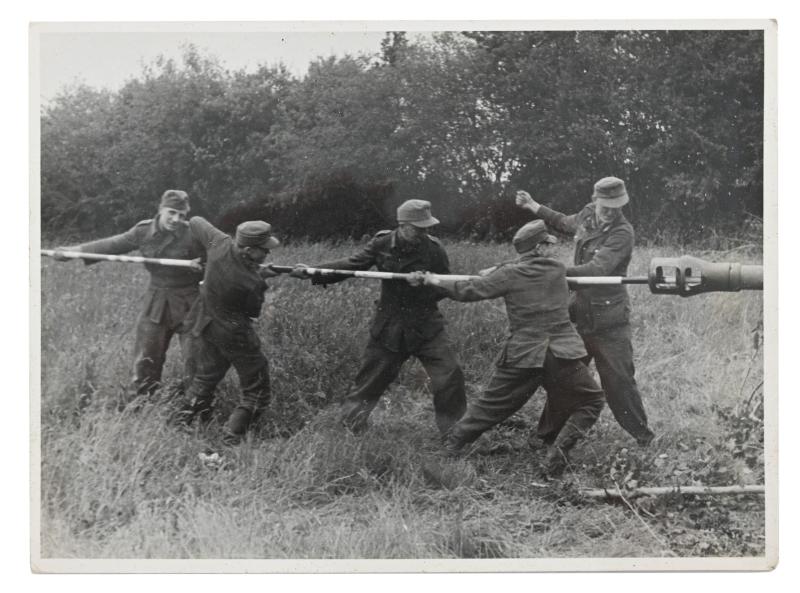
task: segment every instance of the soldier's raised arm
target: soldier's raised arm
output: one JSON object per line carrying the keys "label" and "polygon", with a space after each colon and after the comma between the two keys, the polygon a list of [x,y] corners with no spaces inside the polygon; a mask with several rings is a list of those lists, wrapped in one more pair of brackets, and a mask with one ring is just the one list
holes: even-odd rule
{"label": "soldier's raised arm", "polygon": [[544,206],[533,199],[529,193],[523,190],[516,192],[516,204],[542,219],[547,223],[549,227],[567,235],[574,235],[578,228],[578,214],[567,215]]}

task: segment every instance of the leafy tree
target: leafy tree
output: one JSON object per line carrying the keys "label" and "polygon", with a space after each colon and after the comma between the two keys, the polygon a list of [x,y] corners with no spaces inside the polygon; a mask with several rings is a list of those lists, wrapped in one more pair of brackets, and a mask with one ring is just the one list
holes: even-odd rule
{"label": "leafy tree", "polygon": [[114,232],[148,214],[163,190],[174,186],[190,192],[195,213],[205,214],[230,229],[245,216],[278,221],[285,235],[315,237],[358,236],[393,223],[394,209],[403,198],[418,197],[431,200],[445,229],[482,238],[503,238],[519,223],[509,190],[522,186],[558,210],[575,211],[588,200],[595,180],[608,174],[625,178],[632,200],[628,210],[641,238],[656,238],[665,231],[691,238],[737,228],[745,215],[761,216],[763,185],[763,35],[761,31],[485,31],[439,33],[427,40],[409,41],[404,31],[387,32],[379,54],[316,60],[302,79],[293,78],[283,67],[233,72],[188,45],[180,61],[158,59],[114,94],[77,86],[66,90],[42,112],[42,220],[46,232],[78,234]]}

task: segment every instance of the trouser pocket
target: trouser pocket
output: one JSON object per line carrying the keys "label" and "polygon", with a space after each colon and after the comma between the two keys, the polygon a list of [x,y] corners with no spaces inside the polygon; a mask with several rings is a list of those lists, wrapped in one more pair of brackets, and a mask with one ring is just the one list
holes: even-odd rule
{"label": "trouser pocket", "polygon": [[592,323],[592,328],[596,331],[601,331],[612,327],[616,327],[628,323],[629,319],[630,307],[627,295],[623,294],[602,298],[593,298],[590,303]]}

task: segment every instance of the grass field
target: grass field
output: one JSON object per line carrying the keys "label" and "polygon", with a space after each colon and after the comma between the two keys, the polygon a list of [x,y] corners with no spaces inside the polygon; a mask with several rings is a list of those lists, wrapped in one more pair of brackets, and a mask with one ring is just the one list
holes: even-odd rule
{"label": "grass field", "polygon": [[[359,438],[341,431],[334,421],[336,402],[345,395],[359,363],[379,282],[354,279],[326,289],[287,277],[273,280],[258,327],[271,365],[273,400],[262,426],[240,448],[222,447],[219,420],[192,435],[177,431],[166,422],[178,399],[169,384],[139,411],[116,412],[116,399],[130,379],[135,322],[147,278],[141,267],[119,264],[61,264],[42,260],[41,525],[43,558],[477,558],[762,556],[765,548],[765,513],[763,496],[636,498],[613,504],[581,499],[577,487],[764,484],[762,293],[705,294],[687,299],[653,295],[644,287],[631,287],[635,359],[638,380],[657,439],[648,449],[639,449],[606,409],[589,439],[576,448],[573,467],[562,481],[542,485],[538,464],[543,450],[529,438],[544,402],[539,391],[512,420],[483,436],[475,452],[460,460],[440,457],[427,378],[418,363],[408,364],[372,416],[372,428]],[[444,300],[442,307],[467,377],[468,396],[474,399],[488,378],[507,325],[502,301],[460,304]],[[471,273],[510,256],[507,245],[448,243],[453,273]],[[293,245],[273,252],[275,263],[315,263],[352,252],[356,245]],[[218,412],[224,420],[237,396],[238,384],[232,371],[218,390]],[[693,252],[704,259],[761,263],[761,252],[744,249],[731,252]],[[650,257],[676,255],[677,249],[640,248],[629,273],[645,275]],[[178,377],[177,342],[170,354],[164,377]],[[220,463],[204,463],[199,456],[209,447],[222,454]],[[568,245],[563,245],[560,257],[569,260]]]}

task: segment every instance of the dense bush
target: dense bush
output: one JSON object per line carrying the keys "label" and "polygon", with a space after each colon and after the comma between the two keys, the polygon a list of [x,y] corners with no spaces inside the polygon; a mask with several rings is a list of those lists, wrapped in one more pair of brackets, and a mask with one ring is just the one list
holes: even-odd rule
{"label": "dense bush", "polygon": [[274,221],[285,235],[310,238],[355,237],[391,223],[396,204],[410,196],[431,199],[445,231],[484,238],[501,236],[517,221],[508,203],[511,188],[528,188],[541,201],[570,212],[587,202],[594,180],[610,174],[625,178],[632,198],[629,215],[643,238],[670,231],[693,239],[738,228],[745,215],[761,217],[763,195],[763,35],[761,31],[584,31],[443,33],[426,42],[409,42],[403,33],[387,34],[380,56],[318,60],[301,80],[280,68],[261,68],[253,72],[228,72],[214,59],[187,47],[181,63],[159,59],[115,93],[83,87],[66,89],[42,111],[42,222],[45,235],[87,236],[114,232],[150,214],[162,190],[175,186],[189,191],[196,211],[229,228],[246,215]]}

